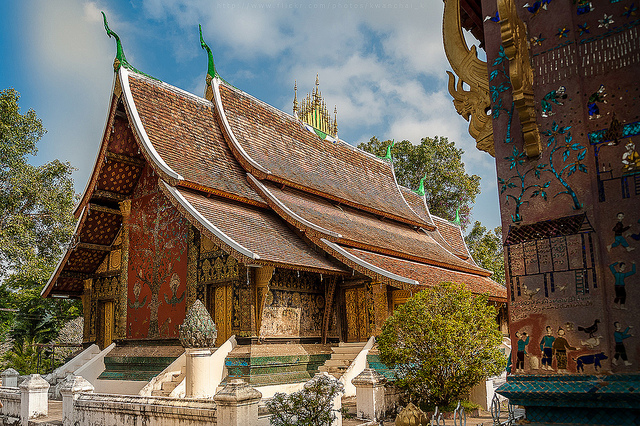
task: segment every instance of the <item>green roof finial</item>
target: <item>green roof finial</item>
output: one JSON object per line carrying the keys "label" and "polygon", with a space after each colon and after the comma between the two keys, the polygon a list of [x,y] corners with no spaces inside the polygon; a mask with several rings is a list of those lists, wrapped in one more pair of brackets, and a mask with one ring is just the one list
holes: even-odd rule
{"label": "green roof finial", "polygon": [[461,224],[461,218],[459,212],[460,208],[459,208],[457,209],[456,210],[456,216],[454,220],[453,221],[454,224],[459,225]]}
{"label": "green roof finial", "polygon": [[392,142],[387,148],[385,156],[379,158],[381,158],[384,160],[392,161],[391,149],[392,149],[395,144],[395,140],[392,140]]}
{"label": "green roof finial", "polygon": [[115,57],[113,66],[116,73],[122,65],[125,68],[146,76],[155,80],[157,79],[144,73],[140,71],[134,67],[127,61],[121,41],[118,35],[109,28],[107,20],[105,13],[101,11],[103,18],[104,22],[104,26],[108,36],[115,38],[117,46],[116,59]]}
{"label": "green roof finial", "polygon": [[118,71],[119,67],[123,65],[127,68],[129,68],[125,65],[129,65],[126,59],[119,36],[109,28],[107,20],[105,13],[101,11],[103,18],[104,22],[104,26],[108,36],[115,38],[117,46],[117,50],[116,57],[114,60],[114,71]]}
{"label": "green roof finial", "polygon": [[420,196],[424,196],[425,195],[424,182],[426,178],[426,173],[425,175],[420,181],[418,190],[414,191],[414,192]]}
{"label": "green roof finial", "polygon": [[215,68],[213,55],[211,50],[204,40],[202,34],[201,24],[199,27],[200,42],[202,49],[206,50],[208,57],[207,84],[210,84],[211,79],[217,76]]}

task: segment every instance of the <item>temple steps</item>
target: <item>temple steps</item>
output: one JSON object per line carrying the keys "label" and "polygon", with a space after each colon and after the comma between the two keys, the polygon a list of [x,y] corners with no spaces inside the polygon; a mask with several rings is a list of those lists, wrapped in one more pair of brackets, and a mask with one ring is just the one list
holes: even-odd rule
{"label": "temple steps", "polygon": [[366,342],[356,342],[348,343],[340,342],[338,347],[332,347],[332,357],[317,369],[321,372],[326,372],[332,375],[338,379],[345,373],[355,358],[365,346]]}
{"label": "temple steps", "polygon": [[162,382],[160,390],[153,390],[151,393],[152,396],[158,396],[169,397],[172,391],[182,382],[185,377],[185,371],[180,371],[182,372],[177,372],[173,373],[170,380]]}

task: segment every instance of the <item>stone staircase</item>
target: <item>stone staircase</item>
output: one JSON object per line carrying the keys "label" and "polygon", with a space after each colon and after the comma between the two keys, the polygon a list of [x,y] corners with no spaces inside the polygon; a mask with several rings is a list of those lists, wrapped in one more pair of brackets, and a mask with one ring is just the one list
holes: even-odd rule
{"label": "stone staircase", "polygon": [[348,343],[340,342],[338,347],[332,347],[333,352],[330,359],[326,361],[324,365],[320,366],[318,370],[321,372],[326,372],[332,375],[338,379],[345,373],[355,358],[363,348],[367,342],[362,342]]}
{"label": "stone staircase", "polygon": [[170,372],[170,380],[164,380],[161,385],[161,389],[157,390],[152,390],[151,395],[154,396],[160,396],[167,397],[171,396],[171,392],[184,380],[185,376],[185,367],[179,372]]}

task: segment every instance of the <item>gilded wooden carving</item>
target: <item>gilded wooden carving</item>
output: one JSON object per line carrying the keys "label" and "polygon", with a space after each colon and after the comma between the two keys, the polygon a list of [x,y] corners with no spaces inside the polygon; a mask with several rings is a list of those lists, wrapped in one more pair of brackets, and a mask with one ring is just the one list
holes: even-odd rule
{"label": "gilded wooden carving", "polygon": [[121,270],[117,304],[119,305],[119,315],[117,318],[117,337],[122,339],[126,338],[127,330],[128,276],[129,246],[129,220],[131,212],[131,200],[125,200],[119,203],[120,210],[122,214],[122,227],[120,233],[115,239],[120,241],[121,247],[120,265]]}
{"label": "gilded wooden carving", "polygon": [[505,53],[509,60],[509,74],[512,87],[512,98],[522,127],[525,150],[528,157],[538,157],[542,151],[541,140],[536,121],[536,114],[533,89],[533,72],[529,56],[527,30],[523,21],[518,17],[514,0],[498,0],[498,8],[500,20],[501,37]]}
{"label": "gilded wooden carving", "polygon": [[[491,116],[487,113],[491,108],[487,63],[478,59],[475,45],[469,48],[464,38],[461,25],[459,0],[445,0],[443,20],[443,41],[446,55],[453,70],[458,77],[458,81],[456,86],[454,74],[447,72],[449,79],[448,87],[451,95],[454,99],[454,105],[457,112],[469,122],[469,133],[476,140],[477,148],[495,156],[493,141],[493,132]],[[464,90],[463,83],[469,85],[469,90]]]}
{"label": "gilded wooden carving", "polygon": [[[198,263],[200,247],[200,232],[192,226],[189,227],[188,241],[187,264],[187,276],[186,289],[187,293],[186,298],[186,309],[189,309],[193,304],[197,298],[198,274]],[[204,297],[200,301],[205,302]]]}

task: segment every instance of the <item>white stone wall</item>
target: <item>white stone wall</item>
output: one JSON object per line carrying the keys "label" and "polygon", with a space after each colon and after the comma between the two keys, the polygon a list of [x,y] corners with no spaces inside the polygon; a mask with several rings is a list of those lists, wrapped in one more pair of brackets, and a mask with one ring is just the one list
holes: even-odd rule
{"label": "white stone wall", "polygon": [[130,426],[143,424],[147,426],[203,426],[216,424],[216,403],[211,400],[186,398],[180,399],[161,397],[130,396],[107,394],[81,394],[74,403],[73,424],[88,425],[107,425]]}
{"label": "white stone wall", "polygon": [[0,408],[0,412],[3,418],[10,417],[19,418],[20,416],[21,395],[19,387],[0,387],[0,402],[3,408]]}

